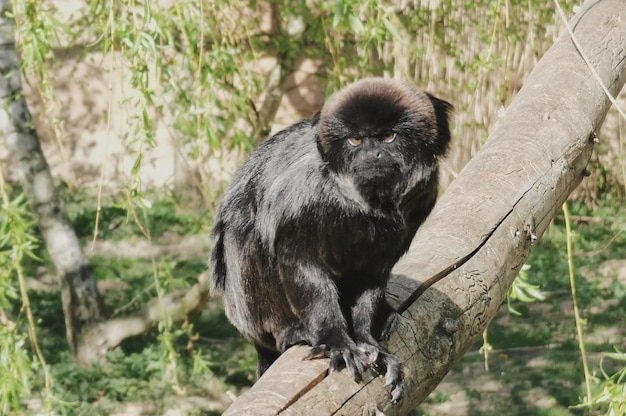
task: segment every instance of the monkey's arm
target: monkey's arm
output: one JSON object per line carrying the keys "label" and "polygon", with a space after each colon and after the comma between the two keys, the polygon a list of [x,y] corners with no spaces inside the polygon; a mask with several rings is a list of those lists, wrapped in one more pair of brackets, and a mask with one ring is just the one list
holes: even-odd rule
{"label": "monkey's arm", "polygon": [[[364,352],[360,350],[350,336],[347,322],[340,307],[338,290],[334,282],[323,267],[311,264],[297,263],[293,264],[281,264],[280,276],[286,294],[292,309],[303,325],[303,339],[312,345],[312,349],[305,359],[330,358],[330,372],[339,370],[345,366],[355,381],[360,381],[362,373],[368,369],[368,359]],[[291,343],[302,341],[294,339]]]}

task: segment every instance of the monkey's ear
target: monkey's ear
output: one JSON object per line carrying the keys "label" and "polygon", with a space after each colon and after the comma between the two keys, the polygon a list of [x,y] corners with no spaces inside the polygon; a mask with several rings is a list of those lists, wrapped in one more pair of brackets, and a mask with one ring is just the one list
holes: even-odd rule
{"label": "monkey's ear", "polygon": [[449,117],[454,109],[451,104],[432,95],[427,93],[427,95],[433,106],[435,114],[437,129],[437,136],[435,140],[434,149],[437,155],[442,156],[446,154],[448,149],[451,138],[449,123]]}

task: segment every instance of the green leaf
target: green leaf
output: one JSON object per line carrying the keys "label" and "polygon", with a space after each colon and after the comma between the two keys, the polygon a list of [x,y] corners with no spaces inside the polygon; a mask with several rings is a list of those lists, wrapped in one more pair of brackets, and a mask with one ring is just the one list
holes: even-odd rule
{"label": "green leaf", "polygon": [[402,40],[400,35],[395,26],[386,16],[382,20],[383,24],[391,36],[397,40]]}
{"label": "green leaf", "polygon": [[348,15],[348,21],[351,28],[356,34],[360,34],[364,32],[365,28],[363,24],[360,19],[359,19],[352,13]]}
{"label": "green leaf", "polygon": [[335,8],[335,12],[333,16],[333,20],[332,25],[333,28],[337,28],[343,19],[344,15],[344,2],[342,1],[338,1]]}
{"label": "green leaf", "polygon": [[133,175],[138,175],[140,170],[143,156],[143,153],[139,153],[131,169],[132,176]]}
{"label": "green leaf", "polygon": [[626,362],[626,353],[614,353],[606,352],[602,354],[611,359],[618,361],[622,361]]}

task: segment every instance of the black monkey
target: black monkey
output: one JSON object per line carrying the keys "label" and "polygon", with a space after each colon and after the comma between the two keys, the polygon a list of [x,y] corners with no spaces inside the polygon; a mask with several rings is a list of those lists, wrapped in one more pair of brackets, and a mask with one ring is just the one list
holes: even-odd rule
{"label": "black monkey", "polygon": [[294,344],[303,343],[313,346],[307,358],[330,357],[330,372],[345,367],[357,382],[371,364],[385,369],[385,385],[391,386],[392,401],[397,402],[403,394],[404,376],[400,360],[382,349],[379,342],[388,339],[398,317],[385,300],[385,289],[392,267],[407,249],[416,231],[432,209],[437,195],[438,157],[445,154],[450,140],[448,120],[451,105],[405,83],[381,78],[368,78],[350,85],[332,96],[316,116],[299,122],[278,133],[259,146],[237,172],[218,209],[213,232],[214,246],[210,257],[211,287],[213,293],[223,293],[227,316],[243,335],[253,341],[259,357],[257,372],[259,377],[281,353]]}

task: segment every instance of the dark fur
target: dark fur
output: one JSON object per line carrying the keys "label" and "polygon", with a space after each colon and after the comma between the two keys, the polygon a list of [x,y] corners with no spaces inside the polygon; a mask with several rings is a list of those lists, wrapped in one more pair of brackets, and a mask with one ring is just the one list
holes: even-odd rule
{"label": "dark fur", "polygon": [[[330,98],[318,116],[300,122],[278,133],[257,148],[236,174],[219,207],[213,232],[215,243],[210,260],[212,292],[223,293],[227,315],[233,324],[255,344],[259,356],[258,373],[259,377],[279,355],[292,344],[305,343],[313,346],[308,358],[331,357],[330,371],[346,367],[356,381],[371,364],[386,370],[386,384],[392,386],[392,400],[399,400],[403,392],[403,369],[398,359],[382,349],[378,342],[389,338],[396,319],[395,313],[385,300],[385,290],[391,268],[407,249],[417,229],[431,211],[437,195],[438,159],[447,149],[450,138],[448,121],[451,105],[404,83],[374,78],[360,81],[347,87]],[[357,148],[347,143],[350,137],[364,139]],[[397,134],[393,142],[385,143],[382,139],[391,133]]]}

